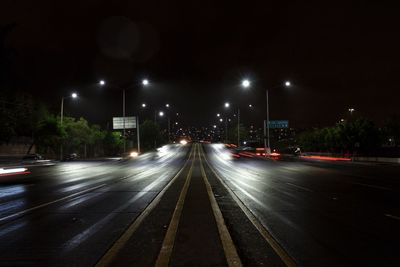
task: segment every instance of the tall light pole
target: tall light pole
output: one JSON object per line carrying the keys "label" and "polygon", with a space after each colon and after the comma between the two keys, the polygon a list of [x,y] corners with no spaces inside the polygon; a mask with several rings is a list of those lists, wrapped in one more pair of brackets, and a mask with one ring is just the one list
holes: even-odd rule
{"label": "tall light pole", "polygon": [[168,131],[168,142],[169,142],[171,141],[170,136],[170,114],[169,110],[170,106],[168,103],[164,106],[167,108],[167,115]]}
{"label": "tall light pole", "polygon": [[[126,97],[125,88],[122,88],[122,104],[123,122],[123,150],[125,154],[126,152]],[[137,129],[137,135],[138,149],[138,153],[140,153],[140,140],[139,133],[140,135],[139,123],[139,119],[138,115],[136,119]],[[148,86],[149,84],[149,80],[145,79],[142,80],[142,85],[144,86]],[[106,85],[106,81],[104,80],[100,80],[99,83],[100,86],[102,86]],[[114,86],[116,87],[120,89],[121,89],[119,86]]]}
{"label": "tall light pole", "polygon": [[[75,93],[73,93],[69,96],[63,97],[61,98],[61,102],[60,119],[60,125],[62,128],[63,122],[64,105],[64,99],[67,98],[72,98],[74,99],[78,97],[78,94],[74,92]],[[63,145],[61,142],[60,156],[60,160],[62,160],[63,152]]]}
{"label": "tall light pole", "polygon": [[[267,134],[267,145],[264,137],[264,144],[265,156],[271,152],[270,145],[270,128],[269,121],[270,123],[269,116],[269,98],[268,89],[266,89],[266,94],[267,112],[267,118],[266,122]],[[284,85],[285,87],[289,87],[291,86],[291,82],[289,81],[285,81]],[[279,85],[277,86],[271,88],[271,89],[279,87],[282,87]],[[265,125],[264,127],[264,136],[265,134]]]}

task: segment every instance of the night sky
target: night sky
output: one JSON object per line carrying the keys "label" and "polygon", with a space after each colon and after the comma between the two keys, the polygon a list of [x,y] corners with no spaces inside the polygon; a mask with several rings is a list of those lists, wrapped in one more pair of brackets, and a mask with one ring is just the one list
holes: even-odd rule
{"label": "night sky", "polygon": [[[77,102],[66,102],[66,113],[76,116],[83,116],[94,122],[103,124],[114,116],[121,115],[121,92],[116,86],[127,88],[127,108],[130,115],[143,101],[154,108],[168,103],[181,114],[181,121],[189,125],[206,125],[216,122],[215,113],[223,111],[223,103],[227,100],[241,108],[245,122],[260,125],[265,115],[265,90],[290,79],[294,87],[270,89],[271,119],[288,119],[293,127],[304,127],[330,125],[349,115],[348,108],[355,108],[357,114],[371,118],[378,122],[393,114],[399,113],[399,76],[400,48],[398,8],[382,2],[348,1],[341,3],[298,1],[251,2],[215,1],[60,1],[7,1],[2,1],[0,12],[0,26],[16,22],[16,26],[7,38],[6,45],[15,50],[14,69],[22,87],[55,108],[59,107],[60,98],[76,89],[82,97]],[[239,86],[243,77],[252,80],[252,87],[247,91]],[[148,78],[152,84],[146,88],[139,86],[142,78]],[[96,84],[102,78],[114,87],[100,87]],[[245,109],[251,102],[255,107],[251,113]]]}

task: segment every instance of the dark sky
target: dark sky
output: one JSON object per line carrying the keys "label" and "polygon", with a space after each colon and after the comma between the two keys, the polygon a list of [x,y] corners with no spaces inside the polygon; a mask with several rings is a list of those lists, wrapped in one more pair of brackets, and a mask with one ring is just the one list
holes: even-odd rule
{"label": "dark sky", "polygon": [[[108,1],[91,0],[81,1],[26,1],[4,0],[0,12],[0,25],[16,22],[16,26],[5,43],[16,51],[15,70],[24,88],[53,106],[58,107],[60,97],[76,89],[82,97],[79,101],[66,103],[66,112],[76,116],[84,116],[95,122],[103,123],[113,116],[121,115],[121,92],[115,88],[101,88],[95,84],[100,78],[119,86],[131,88],[127,91],[127,108],[131,114],[141,101],[153,106],[160,106],[167,102],[182,114],[182,118],[187,124],[200,125],[213,123],[217,112],[223,112],[223,102],[227,100],[241,107],[245,121],[260,124],[265,115],[265,90],[289,79],[295,86],[289,89],[282,88],[270,89],[271,119],[289,119],[292,126],[329,125],[348,115],[347,109],[353,106],[358,114],[380,121],[399,111],[398,73],[400,69],[399,9],[384,2],[352,1],[338,2],[312,1],[237,1]],[[245,92],[239,85],[242,78],[250,78],[253,86]],[[153,84],[147,88],[140,88],[141,78],[148,78]],[[245,108],[250,102],[256,108],[250,114]]]}

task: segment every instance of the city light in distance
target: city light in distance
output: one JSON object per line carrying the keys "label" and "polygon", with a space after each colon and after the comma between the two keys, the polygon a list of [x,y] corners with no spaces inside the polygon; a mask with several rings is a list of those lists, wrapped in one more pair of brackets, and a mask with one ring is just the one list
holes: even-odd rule
{"label": "city light in distance", "polygon": [[230,104],[231,103],[227,102],[224,104],[225,108],[229,108],[230,106]]}

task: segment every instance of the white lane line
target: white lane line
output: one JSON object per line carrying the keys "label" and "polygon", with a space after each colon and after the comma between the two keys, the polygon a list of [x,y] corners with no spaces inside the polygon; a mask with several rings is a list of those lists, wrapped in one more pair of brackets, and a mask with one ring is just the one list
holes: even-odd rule
{"label": "white lane line", "polygon": [[314,192],[314,191],[305,187],[290,183],[286,182],[286,184],[287,184],[294,187],[304,190],[310,192]]}
{"label": "white lane line", "polygon": [[350,184],[352,184],[368,187],[378,189],[389,191],[393,191],[392,189],[385,187],[373,185],[361,183],[353,182]]}
{"label": "white lane line", "polygon": [[400,220],[400,217],[389,214],[384,214],[385,216],[396,220]]}
{"label": "white lane line", "polygon": [[75,193],[56,200],[39,205],[22,211],[0,218],[0,223],[12,218],[18,217],[23,215],[29,212],[48,206],[52,204],[57,203],[61,201],[69,199],[78,195],[80,195],[90,191],[92,191],[105,186],[107,184],[101,184],[101,185],[78,192]]}

